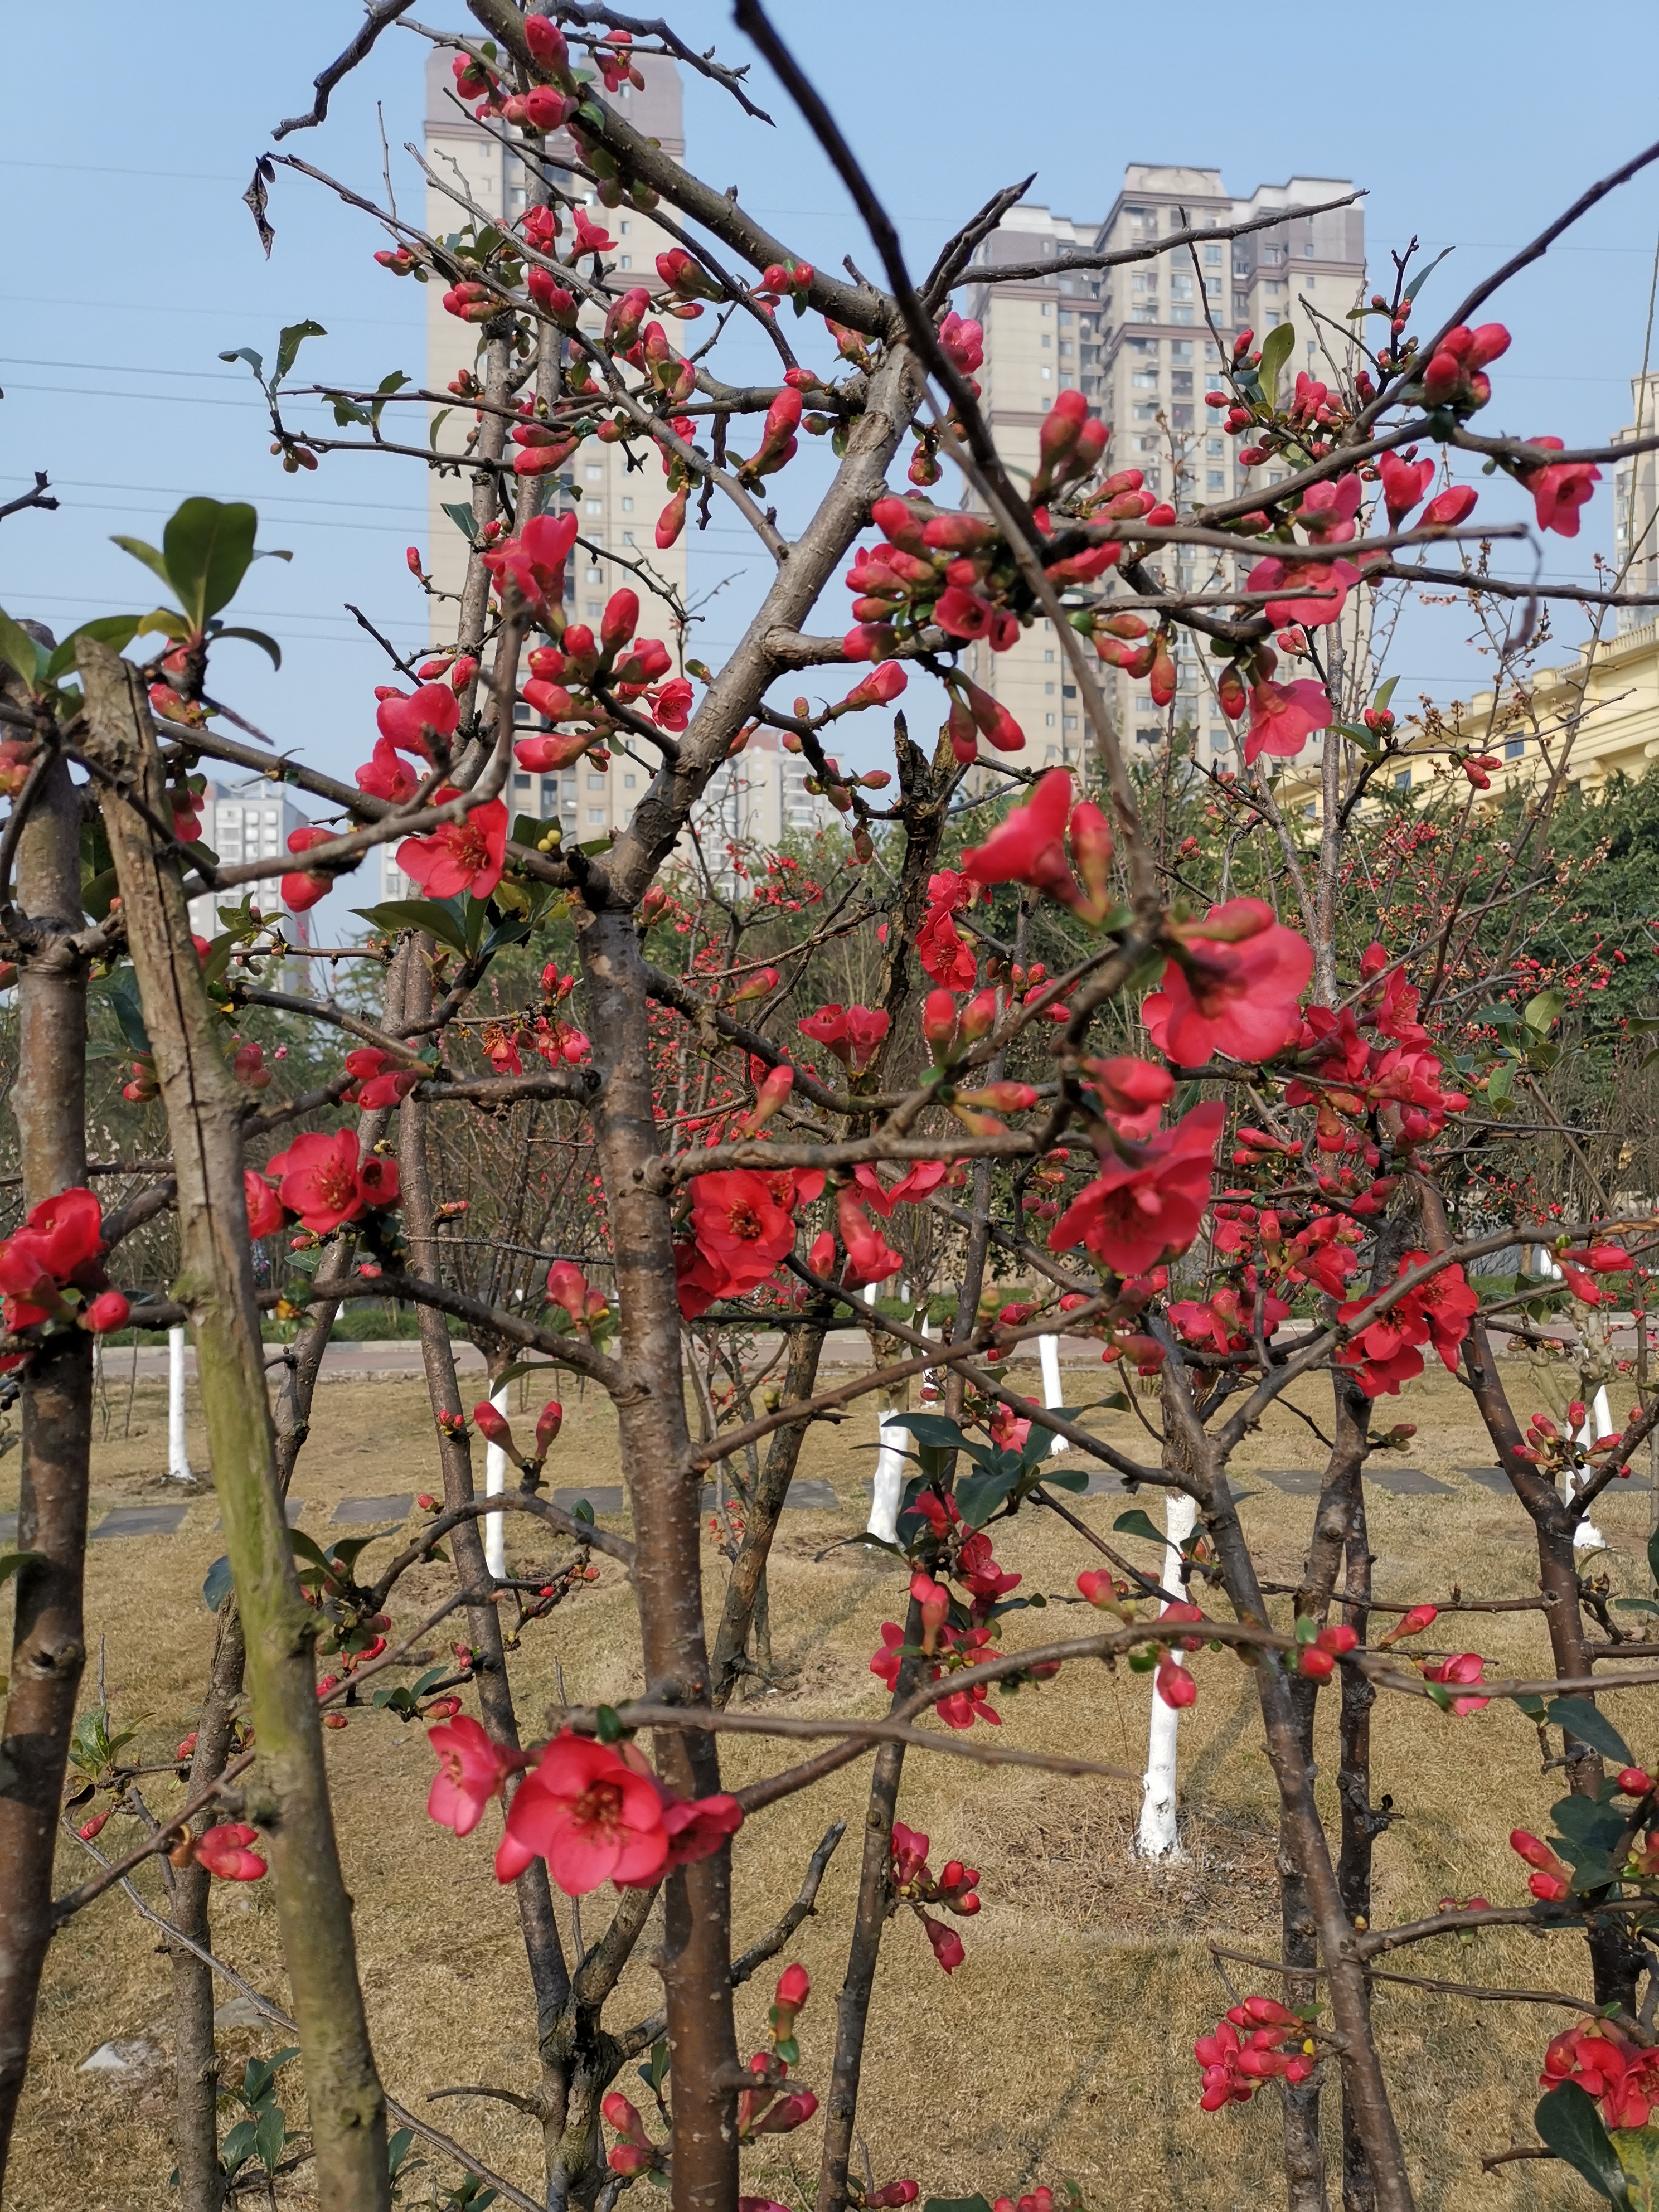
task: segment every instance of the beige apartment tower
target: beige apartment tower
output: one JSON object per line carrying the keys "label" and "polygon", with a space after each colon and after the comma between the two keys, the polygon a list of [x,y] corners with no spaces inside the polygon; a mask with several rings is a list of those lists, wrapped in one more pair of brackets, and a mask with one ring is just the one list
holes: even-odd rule
{"label": "beige apartment tower", "polygon": [[[1061,389],[1079,389],[1112,426],[1109,465],[1142,469],[1148,487],[1186,512],[1276,479],[1283,470],[1239,468],[1240,440],[1227,437],[1204,399],[1237,333],[1248,326],[1260,337],[1289,319],[1297,331],[1286,380],[1299,368],[1331,383],[1347,365],[1346,317],[1364,283],[1364,218],[1358,204],[1275,223],[1243,238],[1214,240],[1104,271],[1040,270],[1013,283],[992,283],[975,271],[1061,261],[1067,253],[1107,252],[1147,245],[1184,228],[1205,229],[1336,199],[1352,188],[1346,180],[1296,176],[1239,200],[1226,192],[1216,169],[1133,164],[1103,222],[1079,223],[1041,206],[1017,206],[977,252],[961,308],[984,326],[983,402],[999,449],[1018,472],[1036,467],[1039,426]],[[1031,765],[1062,764],[1079,757],[1084,741],[1079,705],[1048,625],[1041,621],[1004,655],[970,647],[968,673],[1005,703],[1025,730]],[[1221,762],[1234,757],[1234,741],[1193,641],[1182,633],[1175,720],[1194,729],[1201,757]],[[1124,674],[1102,668],[1121,728],[1145,746],[1163,742],[1170,720]],[[1201,590],[1214,575],[1207,554],[1168,559],[1169,583]]]}

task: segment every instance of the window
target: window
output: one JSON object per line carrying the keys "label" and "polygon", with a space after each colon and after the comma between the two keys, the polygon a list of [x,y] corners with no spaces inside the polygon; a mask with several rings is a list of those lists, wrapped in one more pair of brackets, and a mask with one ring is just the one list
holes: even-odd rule
{"label": "window", "polygon": [[1394,785],[1396,789],[1407,790],[1411,787],[1412,775],[1411,769],[1407,768],[1396,773],[1394,778]]}
{"label": "window", "polygon": [[602,482],[604,476],[603,464],[590,464],[585,465],[584,475],[587,482]]}
{"label": "window", "polygon": [[602,825],[604,821],[604,812],[602,808],[590,806],[587,810],[587,819],[590,825]]}
{"label": "window", "polygon": [[633,532],[624,531],[622,535],[622,542],[625,547],[632,547],[635,543]]}
{"label": "window", "polygon": [[1159,383],[1157,371],[1137,370],[1133,374],[1132,383],[1133,388],[1138,391],[1156,391]]}
{"label": "window", "polygon": [[1048,302],[1042,302],[1040,307],[1040,315],[1042,319],[1046,319],[1049,318],[1051,311]]}
{"label": "window", "polygon": [[631,220],[623,219],[619,225],[619,234],[624,237],[631,235]]}
{"label": "window", "polygon": [[1212,458],[1220,458],[1224,451],[1224,441],[1219,436],[1208,436],[1206,441],[1206,455]]}
{"label": "window", "polygon": [[1504,748],[1504,757],[1508,759],[1515,759],[1522,757],[1524,750],[1524,739],[1513,739],[1507,742]]}
{"label": "window", "polygon": [[634,508],[634,501],[632,497],[625,495],[622,498],[621,504],[622,508],[624,513],[631,513]]}
{"label": "window", "polygon": [[602,499],[590,497],[585,501],[585,510],[590,515],[599,515],[604,513]]}
{"label": "window", "polygon": [[1177,365],[1190,365],[1193,359],[1193,343],[1189,340],[1176,340],[1171,342],[1171,361]]}
{"label": "window", "polygon": [[515,793],[529,793],[532,781],[530,775],[524,773],[515,773],[513,781]]}
{"label": "window", "polygon": [[631,254],[624,252],[619,256],[619,264],[621,269],[624,270],[631,270],[632,264]]}
{"label": "window", "polygon": [[1054,693],[1056,684],[1052,681],[1047,681],[1044,685],[1045,696],[1052,696]]}
{"label": "window", "polygon": [[1053,374],[1053,371],[1050,367],[1044,365],[1040,368],[1040,376],[1042,380],[1051,380]]}
{"label": "window", "polygon": [[1206,471],[1206,490],[1212,492],[1224,492],[1226,485],[1225,471],[1222,470],[1212,469]]}
{"label": "window", "polygon": [[1055,715],[1052,711],[1045,714],[1044,720],[1046,726],[1053,728],[1055,723]]}
{"label": "window", "polygon": [[1224,260],[1220,243],[1205,244],[1203,250],[1203,260],[1206,267],[1219,267]]}
{"label": "window", "polygon": [[1073,310],[1063,307],[1060,309],[1058,319],[1062,328],[1073,325],[1076,319]]}
{"label": "window", "polygon": [[1066,684],[1061,686],[1061,695],[1063,698],[1075,700],[1078,695],[1076,684]]}
{"label": "window", "polygon": [[1194,388],[1193,372],[1189,369],[1172,371],[1170,386],[1173,396],[1178,398],[1192,397]]}
{"label": "window", "polygon": [[1042,349],[1047,350],[1050,349],[1052,342],[1049,335],[1045,332],[1041,335],[1040,341],[1040,346]]}
{"label": "window", "polygon": [[1059,351],[1062,356],[1068,356],[1073,354],[1074,349],[1073,342],[1063,339],[1060,342]]}
{"label": "window", "polygon": [[589,771],[586,780],[587,787],[590,791],[597,789],[601,790],[605,787],[605,778],[603,773]]}
{"label": "window", "polygon": [[1053,648],[1044,648],[1043,658],[1045,664],[1052,664],[1054,657]]}
{"label": "window", "polygon": [[1304,258],[1313,258],[1315,253],[1315,246],[1313,241],[1310,240],[1304,244],[1303,252]]}
{"label": "window", "polygon": [[632,789],[635,787],[636,781],[635,775],[631,772],[623,774],[623,781],[624,788]]}

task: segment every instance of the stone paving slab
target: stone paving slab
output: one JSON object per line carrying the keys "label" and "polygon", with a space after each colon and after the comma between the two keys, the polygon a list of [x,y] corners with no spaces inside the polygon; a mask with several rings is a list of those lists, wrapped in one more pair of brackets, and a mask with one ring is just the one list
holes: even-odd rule
{"label": "stone paving slab", "polygon": [[90,1532],[91,1540],[176,1534],[185,1518],[189,1507],[182,1504],[139,1507],[117,1508],[108,1511],[100,1523]]}
{"label": "stone paving slab", "polygon": [[1322,1474],[1316,1468],[1297,1468],[1252,1470],[1280,1491],[1295,1497],[1318,1497],[1322,1485]]}
{"label": "stone paving slab", "polygon": [[350,1497],[341,1499],[331,1518],[335,1523],[368,1524],[401,1520],[406,1517],[412,1504],[412,1492],[375,1497]]}
{"label": "stone paving slab", "polygon": [[1365,1480],[1393,1494],[1419,1496],[1453,1494],[1451,1486],[1439,1481],[1417,1468],[1407,1467],[1379,1466],[1368,1462],[1362,1471]]}
{"label": "stone paving slab", "polygon": [[1457,1470],[1471,1481],[1500,1496],[1513,1497],[1514,1492],[1507,1474],[1501,1467],[1492,1466],[1485,1467],[1462,1466]]}

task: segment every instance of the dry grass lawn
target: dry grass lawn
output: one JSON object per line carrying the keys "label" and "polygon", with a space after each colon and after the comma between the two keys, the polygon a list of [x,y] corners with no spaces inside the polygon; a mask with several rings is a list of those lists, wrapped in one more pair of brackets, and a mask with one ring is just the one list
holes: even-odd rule
{"label": "dry grass lawn", "polygon": [[[1273,1796],[1250,1676],[1226,1655],[1198,1656],[1200,1700],[1181,1723],[1185,1859],[1159,1871],[1132,1861],[1133,1790],[915,1755],[907,1765],[900,1814],[934,1839],[934,1864],[957,1855],[982,1868],[983,1912],[963,1928],[968,1961],[947,1983],[908,1915],[890,1923],[872,2015],[860,2125],[877,2180],[912,2173],[927,2194],[1007,2193],[1073,2175],[1095,2209],[1212,2212],[1278,2201],[1278,2112],[1272,2092],[1214,2118],[1199,2113],[1190,2044],[1228,2002],[1206,1942],[1273,1951]],[[383,2079],[409,2105],[451,2082],[532,2086],[533,2025],[512,1900],[492,1880],[489,1828],[461,1844],[424,1817],[432,1759],[422,1730],[377,1714],[357,1717],[328,1742],[368,2004]],[[76,2069],[106,2039],[143,2037],[169,2053],[167,1973],[149,1929],[117,1892],[71,1923],[51,1952],[10,2200],[30,2212],[146,2212],[171,2200],[166,2068],[119,2081]],[[1528,2139],[1542,2045],[1571,2016],[1544,2006],[1477,2005],[1409,1990],[1378,1988],[1376,2008],[1424,2207],[1573,2207],[1589,2194],[1562,2166],[1517,2164],[1483,2179],[1479,2154]],[[1545,1826],[1554,1778],[1540,1775],[1534,1731],[1511,1706],[1457,1722],[1419,1701],[1384,1702],[1376,1728],[1376,1792],[1393,1794],[1397,1820],[1376,1848],[1377,1922],[1412,1918],[1446,1896],[1525,1897],[1509,1828]],[[814,1432],[802,1472],[832,1482],[844,1510],[787,1515],[771,1574],[777,1711],[874,1711],[884,1695],[866,1662],[903,1589],[893,1566],[828,1544],[856,1528],[868,1419]],[[218,1546],[216,1503],[204,1494],[174,1537],[93,1544],[87,1572],[94,1700],[100,1644],[109,1702],[149,1759],[164,1758],[192,1723],[212,1635],[198,1589]],[[1522,1595],[1536,1585],[1530,1530],[1519,1508],[1453,1471],[1491,1456],[1462,1390],[1437,1376],[1404,1410],[1420,1425],[1412,1462],[1455,1485],[1453,1496],[1405,1498],[1369,1489],[1378,1596]],[[326,1385],[297,1483],[307,1528],[321,1537],[341,1497],[437,1486],[436,1455],[421,1382]],[[516,1665],[520,1711],[533,1729],[558,1698],[616,1701],[639,1689],[631,1601],[617,1567],[603,1561],[599,1583],[529,1634]],[[1043,1689],[1001,1700],[1006,1739],[1139,1766],[1145,1757],[1146,1679],[1079,1664]],[[829,1822],[861,1817],[863,1767],[756,1817],[736,1846],[738,1943],[775,1917]],[[857,1868],[854,1842],[842,1846],[795,1948],[815,1985],[801,2027],[804,2079],[823,2088]],[[1242,1510],[1266,1577],[1293,1577],[1313,1507],[1249,1477],[1254,1467],[1312,1464],[1320,1449],[1300,1422],[1279,1413],[1239,1462],[1251,1496]],[[1443,1939],[1416,1956],[1423,1973],[1485,1984],[1588,1990],[1581,1942],[1492,1932],[1468,1948]],[[165,1419],[160,1390],[141,1387],[126,1439],[120,1400],[94,1462],[95,1508],[152,1500],[163,1483]],[[226,1959],[278,2000],[285,1991],[269,1888],[216,1886],[216,1941]],[[999,1553],[1031,1589],[1064,1595],[1089,1558],[1071,1530],[1032,1510],[1000,1535]],[[451,2101],[434,2109],[480,2155],[534,2191],[540,2170],[532,2125],[504,2105]],[[551,1473],[557,1482],[617,1480],[614,1430],[604,1401],[571,1406]],[[1512,1674],[1547,1670],[1537,1615],[1512,1613],[1446,1626]],[[818,2132],[811,2126],[752,2157],[750,2188],[810,2203]],[[1620,1589],[1641,1589],[1650,1498],[1632,1488],[1601,1510]],[[620,2021],[660,2001],[647,1935],[613,2003]],[[1659,1752],[1650,1692],[1609,1701],[1638,1757]],[[446,1569],[406,1578],[395,1617],[411,1623],[442,1597]],[[744,1739],[727,1744],[726,1773],[747,1780],[790,1756]],[[763,2044],[769,1979],[739,1994],[740,2034]],[[1079,1615],[1012,1616],[1010,1643],[1048,1638]],[[550,1554],[523,1520],[508,1521],[510,1557],[526,1565]],[[223,2038],[233,2061],[276,2039],[246,2027]],[[1334,1744],[1326,1731],[1321,1794],[1334,1829]],[[59,1886],[81,1879],[88,1862],[66,1844]],[[0,1506],[15,1502],[15,1457],[0,1462]],[[278,2190],[284,2206],[312,2202],[302,2174]],[[724,1565],[710,1550],[707,1599],[717,1606]],[[1121,1506],[1100,1499],[1082,1509],[1103,1528]],[[590,1937],[605,1906],[588,1900]]]}

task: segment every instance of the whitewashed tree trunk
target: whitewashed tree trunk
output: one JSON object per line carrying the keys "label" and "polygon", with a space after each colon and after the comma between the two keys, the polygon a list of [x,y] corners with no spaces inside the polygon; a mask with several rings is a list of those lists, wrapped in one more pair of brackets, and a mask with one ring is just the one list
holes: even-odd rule
{"label": "whitewashed tree trunk", "polygon": [[[1177,1832],[1176,1769],[1178,1711],[1165,1703],[1154,1687],[1152,1693],[1148,1762],[1137,1838],[1137,1849],[1143,1856],[1160,1860],[1182,1856]],[[1192,1532],[1196,1518],[1195,1501],[1173,1488],[1165,1498],[1166,1545],[1162,1576],[1163,1588],[1173,1594],[1181,1590],[1182,1544]],[[1171,1654],[1177,1663],[1184,1663],[1179,1654]]]}
{"label": "whitewashed tree trunk", "polygon": [[[1613,1425],[1607,1386],[1598,1388],[1587,1419],[1574,1438],[1582,1446],[1600,1440],[1613,1432]],[[1607,1549],[1605,1537],[1589,1518],[1581,1522],[1574,1531],[1574,1550]],[[1581,1478],[1574,1477],[1571,1485],[1573,1495],[1583,1486]]]}
{"label": "whitewashed tree trunk", "polygon": [[[872,1481],[872,1498],[866,1533],[890,1545],[896,1542],[896,1517],[902,1494],[907,1462],[903,1455],[908,1439],[908,1431],[891,1424],[883,1413],[878,1420],[879,1450]],[[866,1304],[875,1305],[879,1286],[872,1283],[866,1286],[864,1294]]]}
{"label": "whitewashed tree trunk", "polygon": [[171,1328],[168,1334],[168,1476],[173,1480],[186,1482],[194,1480],[186,1449],[185,1371],[185,1331],[182,1326]]}
{"label": "whitewashed tree trunk", "polygon": [[[1045,1408],[1054,1409],[1064,1403],[1059,1356],[1059,1338],[1055,1335],[1045,1334],[1039,1337],[1038,1343]],[[1066,1439],[1055,1436],[1050,1446],[1049,1456],[1056,1456],[1068,1449]]]}
{"label": "whitewashed tree trunk", "polygon": [[[505,1515],[498,1512],[486,1515],[484,1522],[484,1552],[487,1571],[494,1577],[503,1579],[507,1573],[504,1533]],[[499,1495],[505,1488],[507,1462],[505,1451],[493,1443],[486,1443],[485,1485],[487,1496]],[[509,1386],[505,1382],[492,1395],[490,1403],[505,1417],[508,1411]]]}

